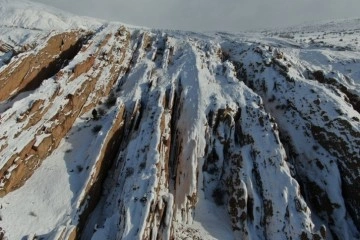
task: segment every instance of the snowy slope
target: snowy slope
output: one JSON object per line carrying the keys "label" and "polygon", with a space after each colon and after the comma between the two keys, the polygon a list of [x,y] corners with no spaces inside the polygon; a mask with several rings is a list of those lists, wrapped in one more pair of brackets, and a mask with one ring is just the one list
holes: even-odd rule
{"label": "snowy slope", "polygon": [[[5,63],[9,62],[11,58],[14,54],[18,54],[30,48],[34,48],[37,44],[37,40],[45,38],[53,31],[63,31],[73,29],[96,29],[100,27],[104,24],[104,21],[85,17],[80,17],[39,3],[35,3],[25,0],[18,0],[14,1],[6,0],[0,0],[0,67]],[[2,47],[6,45],[5,49],[10,51],[3,52]]]}
{"label": "snowy slope", "polygon": [[354,18],[352,19],[342,19],[330,21],[322,21],[309,23],[305,23],[285,28],[271,30],[274,32],[312,32],[314,33],[324,31],[338,33],[345,31],[355,31],[360,29],[359,25],[360,23],[360,18]]}
{"label": "snowy slope", "polygon": [[3,26],[32,29],[45,30],[65,30],[71,28],[88,28],[100,25],[102,21],[89,18],[81,17],[76,16],[58,9],[47,6],[40,3],[36,3],[25,0],[18,0],[14,1],[8,0],[0,0],[0,21],[2,26]]}
{"label": "snowy slope", "polygon": [[358,42],[360,31],[355,28],[358,20],[340,21],[300,28],[252,33],[198,33],[150,30],[77,17],[34,2],[2,0],[0,7],[0,239],[291,239],[360,239],[360,57]]}

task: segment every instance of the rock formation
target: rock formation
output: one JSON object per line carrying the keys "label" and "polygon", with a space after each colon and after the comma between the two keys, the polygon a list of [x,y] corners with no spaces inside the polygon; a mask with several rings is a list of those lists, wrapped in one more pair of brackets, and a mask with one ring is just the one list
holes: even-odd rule
{"label": "rock formation", "polygon": [[[19,239],[25,237],[36,239],[302,239],[360,239],[360,73],[360,56],[357,51],[341,50],[312,42],[299,44],[293,39],[284,39],[282,34],[269,36],[269,32],[245,35],[218,33],[208,35],[175,31],[160,31],[126,27],[119,24],[107,24],[96,29],[49,32],[36,41],[36,47],[25,48],[0,68],[0,239]],[[310,54],[317,56],[318,64],[314,62]]]}

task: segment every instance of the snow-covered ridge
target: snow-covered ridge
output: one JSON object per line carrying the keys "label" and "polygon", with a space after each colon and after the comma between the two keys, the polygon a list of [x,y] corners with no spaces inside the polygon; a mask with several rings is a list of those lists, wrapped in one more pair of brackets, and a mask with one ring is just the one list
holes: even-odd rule
{"label": "snow-covered ridge", "polygon": [[360,18],[354,18],[352,19],[342,19],[338,20],[314,22],[310,23],[305,23],[288,27],[275,29],[272,31],[289,32],[316,32],[325,31],[334,32],[338,33],[344,31],[352,31],[359,30],[360,28]]}
{"label": "snow-covered ridge", "polygon": [[101,25],[102,21],[90,18],[80,17],[71,14],[67,12],[38,3],[33,2],[25,0],[0,0],[0,23],[2,26],[17,27],[32,29],[47,30],[63,30],[73,28],[84,28],[86,29]]}
{"label": "snow-covered ridge", "polygon": [[[0,1],[0,10],[8,16],[0,20],[0,175],[0,239],[254,239],[360,239],[360,56],[358,43],[359,31],[334,32],[331,26],[321,29],[325,34],[292,31],[290,36],[275,32],[234,34],[224,33],[204,34],[131,28],[115,23],[103,25],[27,1]],[[46,12],[43,19],[30,16],[38,11]]]}

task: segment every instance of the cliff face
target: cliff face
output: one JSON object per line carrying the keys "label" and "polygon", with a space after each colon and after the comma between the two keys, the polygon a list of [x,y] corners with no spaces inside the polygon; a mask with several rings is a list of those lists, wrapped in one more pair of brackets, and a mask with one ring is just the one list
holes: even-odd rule
{"label": "cliff face", "polygon": [[327,33],[321,42],[307,39],[319,33],[291,32],[292,38],[284,38],[284,34],[268,33],[242,35],[220,34],[205,35],[185,32],[145,30],[109,24],[96,29],[46,32],[30,47],[20,47],[0,69],[0,201],[0,239],[42,238],[49,239],[360,239],[360,111],[360,54],[353,38],[359,35],[359,30],[342,32],[344,40],[336,42],[337,33]]}

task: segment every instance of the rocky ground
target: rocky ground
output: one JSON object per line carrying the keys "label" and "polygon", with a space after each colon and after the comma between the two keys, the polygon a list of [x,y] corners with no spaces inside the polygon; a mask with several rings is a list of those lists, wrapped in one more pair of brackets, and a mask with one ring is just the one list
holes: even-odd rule
{"label": "rocky ground", "polygon": [[0,239],[310,239],[360,239],[360,57],[358,40],[360,33],[356,19],[280,30],[238,34],[222,33],[198,33],[151,30],[72,16],[65,17],[50,9],[43,20],[30,18],[38,11],[44,11],[44,6],[24,1],[4,2],[1,6],[0,33]]}

